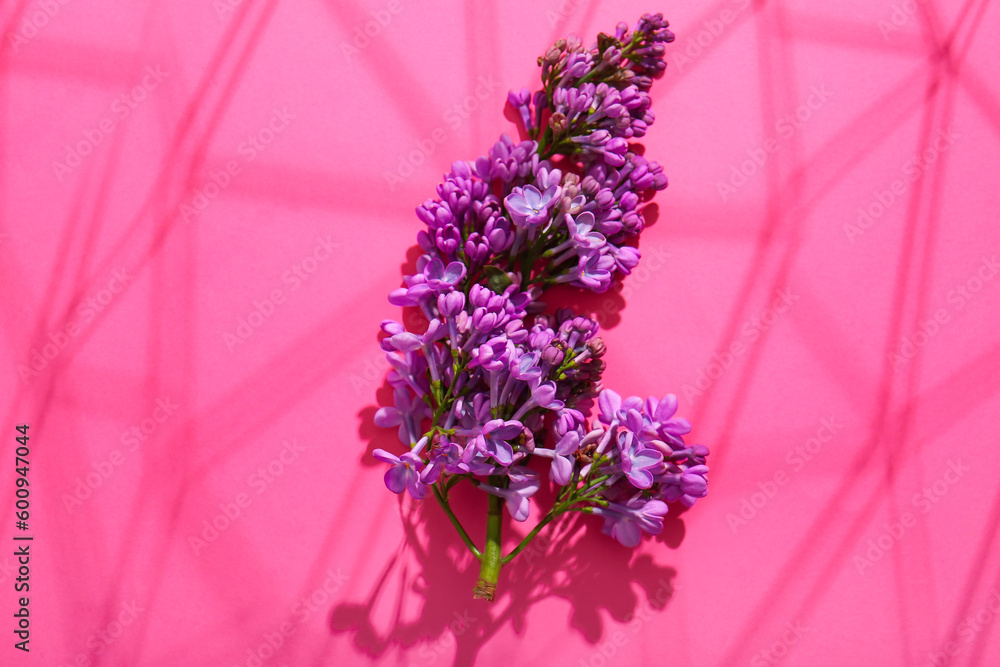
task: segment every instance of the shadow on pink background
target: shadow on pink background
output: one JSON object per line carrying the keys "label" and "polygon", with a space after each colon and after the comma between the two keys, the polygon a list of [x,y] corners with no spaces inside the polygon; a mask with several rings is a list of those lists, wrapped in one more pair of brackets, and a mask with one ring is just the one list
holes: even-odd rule
{"label": "shadow on pink background", "polygon": [[[999,94],[995,78],[1000,10],[984,0],[836,4],[739,0],[655,6],[626,2],[454,3],[245,1],[147,3],[13,0],[0,6],[0,346],[4,354],[0,554],[13,553],[15,424],[31,425],[31,653],[13,649],[16,559],[0,555],[0,615],[8,619],[0,665],[612,665],[988,665],[1000,662],[1000,506],[996,414],[1000,411]],[[582,302],[605,324],[607,383],[627,395],[677,393],[697,440],[712,448],[710,495],[634,551],[618,546],[582,517],[506,567],[494,605],[472,600],[475,565],[436,504],[416,505],[386,492],[370,449],[395,446],[395,435],[372,426],[375,407],[386,400],[377,323],[402,314],[384,299],[400,282],[419,224],[413,213],[455,159],[473,159],[513,127],[502,111],[507,89],[537,85],[536,57],[556,38],[575,31],[586,38],[646,11],[664,11],[678,36],[653,95],[657,121],[643,143],[671,179],[640,242],[644,261],[619,291]],[[466,489],[459,515],[481,541],[485,500]]]}

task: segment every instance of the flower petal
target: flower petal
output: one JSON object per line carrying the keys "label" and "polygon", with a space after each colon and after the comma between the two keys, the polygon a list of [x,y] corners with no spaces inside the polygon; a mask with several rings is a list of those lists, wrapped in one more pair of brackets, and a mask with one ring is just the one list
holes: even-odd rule
{"label": "flower petal", "polygon": [[624,546],[629,547],[634,547],[638,545],[641,539],[641,529],[633,521],[626,519],[622,519],[615,523],[611,530],[611,535]]}
{"label": "flower petal", "polygon": [[598,397],[598,403],[601,414],[601,421],[607,424],[611,422],[615,417],[621,405],[621,398],[619,394],[609,389],[603,389]]}
{"label": "flower petal", "polygon": [[400,463],[399,457],[383,449],[375,449],[373,452],[373,456],[377,459],[384,462],[393,464],[395,465]]}
{"label": "flower petal", "polygon": [[573,466],[572,462],[566,457],[556,455],[552,460],[550,471],[550,475],[554,482],[560,486],[565,486],[571,480]]}
{"label": "flower petal", "polygon": [[385,486],[391,491],[398,494],[402,492],[407,487],[407,470],[405,466],[395,465],[386,471],[384,478]]}
{"label": "flower petal", "polygon": [[375,425],[382,428],[388,428],[398,426],[402,421],[402,412],[395,407],[387,406],[378,409],[375,414],[374,419]]}

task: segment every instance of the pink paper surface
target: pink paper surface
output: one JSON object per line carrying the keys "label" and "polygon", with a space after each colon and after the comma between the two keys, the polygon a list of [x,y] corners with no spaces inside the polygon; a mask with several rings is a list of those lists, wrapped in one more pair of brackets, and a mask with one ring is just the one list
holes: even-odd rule
{"label": "pink paper surface", "polygon": [[[0,291],[3,419],[0,434],[0,665],[402,665],[1000,665],[1000,498],[996,416],[1000,410],[1000,225],[1000,89],[996,76],[1000,7],[986,2],[686,2],[660,6],[629,2],[203,1],[13,0],[0,5]],[[712,448],[710,495],[632,552],[602,535],[597,518],[574,525],[563,543],[544,542],[504,570],[496,603],[471,600],[476,567],[436,504],[414,505],[387,492],[371,448],[400,446],[372,423],[386,366],[376,341],[378,322],[401,315],[384,297],[399,285],[419,224],[413,213],[455,159],[473,159],[513,127],[502,111],[507,89],[538,85],[535,59],[556,38],[576,31],[587,40],[646,11],[664,11],[677,34],[666,75],[652,88],[657,121],[643,143],[671,178],[640,244],[644,260],[620,292],[583,302],[605,325],[608,385],[627,395],[677,393],[696,440]],[[18,579],[14,536],[30,535],[30,654],[14,649]],[[15,530],[15,427],[30,424],[30,530]],[[458,513],[481,540],[485,501],[468,489]]]}

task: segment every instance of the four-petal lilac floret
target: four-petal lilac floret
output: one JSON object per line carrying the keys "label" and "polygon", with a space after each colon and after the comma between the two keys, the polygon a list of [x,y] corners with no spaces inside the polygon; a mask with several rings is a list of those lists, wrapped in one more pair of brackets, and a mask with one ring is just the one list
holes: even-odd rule
{"label": "four-petal lilac floret", "polygon": [[445,292],[456,286],[466,275],[466,267],[462,262],[456,261],[451,262],[446,266],[439,258],[434,258],[428,262],[423,268],[422,272],[429,288],[437,292]]}
{"label": "four-petal lilac floret", "polygon": [[551,459],[550,476],[557,485],[564,486],[570,482],[573,469],[573,462],[572,455],[579,449],[581,437],[577,431],[569,431],[562,436],[554,449],[535,448],[533,454]]}
{"label": "four-petal lilac floret", "polygon": [[533,185],[527,185],[522,188],[516,186],[503,201],[515,225],[522,227],[536,227],[548,221],[550,217],[549,210],[557,200],[560,190],[558,186],[549,187],[544,193],[540,191]]}
{"label": "four-petal lilac floret", "polygon": [[663,455],[658,451],[644,447],[633,433],[627,431],[620,434],[619,438],[620,464],[624,473],[634,487],[640,489],[647,489],[652,486],[655,474],[663,468]]}
{"label": "four-petal lilac floret", "polygon": [[375,449],[372,454],[379,460],[393,465],[385,474],[384,479],[386,487],[391,491],[398,494],[406,489],[414,499],[422,499],[426,493],[426,485],[420,480],[420,471],[424,464],[421,458],[414,452],[408,452],[399,457],[382,449]]}
{"label": "four-petal lilac floret", "polygon": [[493,419],[486,423],[476,441],[476,447],[482,452],[491,456],[501,465],[508,466],[513,460],[513,449],[509,441],[518,437],[523,432],[523,425],[518,421],[507,421],[500,419]]}

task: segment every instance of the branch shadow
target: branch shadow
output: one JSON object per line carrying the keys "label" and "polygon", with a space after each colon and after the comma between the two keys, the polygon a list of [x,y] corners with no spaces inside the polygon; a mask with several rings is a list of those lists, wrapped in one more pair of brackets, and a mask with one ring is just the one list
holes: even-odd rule
{"label": "branch shadow", "polygon": [[[572,513],[555,522],[502,570],[495,602],[472,599],[472,590],[478,576],[478,561],[466,550],[444,514],[429,498],[417,502],[401,496],[398,505],[405,536],[398,549],[386,557],[382,570],[363,600],[340,603],[329,611],[330,633],[351,635],[356,647],[374,660],[393,650],[421,645],[420,654],[441,657],[453,651],[453,665],[472,665],[485,643],[509,625],[518,636],[525,633],[530,613],[535,604],[558,599],[565,600],[569,623],[589,644],[597,644],[606,633],[604,616],[623,624],[631,622],[642,605],[657,613],[665,609],[673,595],[676,569],[657,563],[652,554],[625,548],[602,533],[599,519]],[[459,484],[450,493],[454,511],[473,539],[485,533],[486,496],[470,485]],[[362,457],[367,466],[372,461],[371,450],[378,446],[393,447],[394,431],[374,426],[375,405],[359,410],[359,434],[370,443]],[[671,507],[662,533],[655,539],[672,549],[684,540],[683,506]],[[528,531],[533,519],[523,528],[504,513],[505,552],[513,548]],[[535,495],[536,507],[549,507],[555,499],[557,489],[549,483]],[[385,382],[378,392],[380,403],[390,401],[391,388]],[[545,463],[533,460],[531,467],[544,468]]]}
{"label": "branch shadow", "polygon": [[[406,539],[397,551],[387,557],[382,572],[363,601],[342,603],[331,610],[329,618],[331,633],[352,635],[356,648],[376,659],[397,646],[403,648],[423,644],[421,656],[429,652],[441,656],[454,650],[453,665],[472,665],[486,642],[509,624],[517,635],[524,635],[532,607],[538,602],[558,598],[566,601],[569,612],[568,622],[588,643],[597,644],[606,633],[602,611],[618,622],[630,623],[643,602],[656,612],[664,610],[673,594],[676,569],[657,564],[650,553],[633,553],[601,533],[599,522],[576,517],[560,522],[551,537],[532,545],[502,570],[497,597],[493,603],[471,599],[479,563],[466,552],[456,552],[461,545],[442,512],[427,502],[413,502],[405,512],[400,505]],[[683,522],[676,517],[665,532],[665,541],[678,543],[683,536]],[[378,631],[379,617],[394,619],[387,631]],[[463,520],[474,534],[486,523]],[[383,600],[394,587],[399,590],[391,604]],[[406,619],[406,608],[419,607],[416,617]],[[486,500],[472,497],[485,507]],[[391,606],[382,610],[380,601]],[[601,586],[588,585],[600,580]]]}

